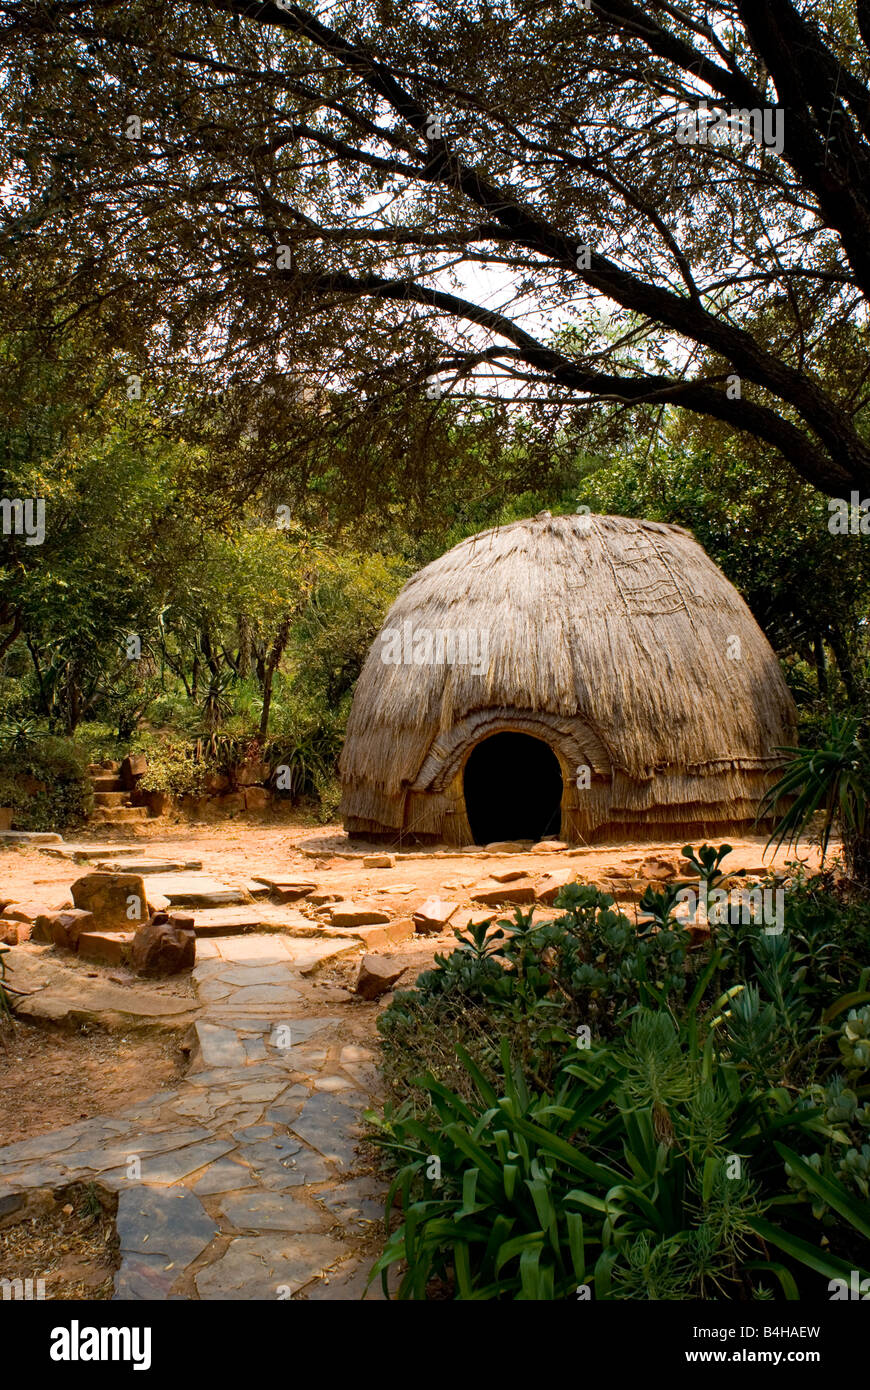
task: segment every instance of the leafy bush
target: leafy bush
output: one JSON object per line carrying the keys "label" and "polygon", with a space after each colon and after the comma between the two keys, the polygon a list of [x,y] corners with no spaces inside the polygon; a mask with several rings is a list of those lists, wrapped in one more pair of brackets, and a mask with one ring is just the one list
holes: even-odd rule
{"label": "leafy bush", "polygon": [[92,806],[92,787],[87,771],[87,757],[71,740],[34,735],[23,725],[5,729],[2,744],[2,771],[0,775],[0,805],[13,807],[15,829],[34,831],[61,830],[85,820]]}
{"label": "leafy bush", "polygon": [[[574,1297],[577,1285],[589,1285],[596,1298],[751,1298],[827,1296],[826,1280],[870,1267],[870,996],[866,946],[870,912],[864,900],[845,902],[829,875],[810,880],[796,873],[786,894],[783,934],[726,915],[703,943],[691,948],[689,933],[672,917],[674,895],[661,891],[650,904],[652,926],[639,933],[598,890],[571,885],[557,900],[562,917],[536,926],[531,913],[457,934],[459,949],[437,958],[410,991],[399,992],[379,1020],[385,1073],[393,1099],[382,1116],[368,1116],[395,1172],[387,1210],[398,1192],[403,1215],[375,1270],[400,1269],[400,1298],[550,1299]],[[715,883],[722,854],[705,845],[697,861]]]}
{"label": "leafy bush", "polygon": [[209,765],[203,759],[197,760],[196,742],[171,734],[140,733],[135,739],[132,745],[135,751],[144,754],[147,760],[147,769],[139,784],[141,790],[160,792],[176,797],[188,794],[196,796],[203,794],[210,771]]}
{"label": "leafy bush", "polygon": [[[841,1278],[853,1267],[837,1255],[813,1247],[811,1220],[801,1221],[801,1198],[795,1195],[788,1213],[777,1207],[778,1225],[766,1218],[781,1185],[783,1136],[794,1138],[811,1129],[816,1112],[803,1109],[782,1089],[760,1091],[708,1045],[699,1050],[665,1013],[641,1009],[619,1048],[606,1044],[567,1059],[550,1092],[534,1092],[511,1060],[508,1040],[502,1041],[503,1088],[493,1088],[462,1048],[459,1056],[477,1092],[469,1103],[430,1077],[426,1079],[435,1115],[427,1122],[401,1108],[373,1117],[381,1144],[398,1166],[387,1201],[400,1194],[403,1217],[372,1272],[382,1274],[399,1264],[398,1298],[424,1299],[438,1288],[459,1299],[567,1299],[594,1289],[596,1299],[731,1297],[799,1296],[808,1269]],[[867,1223],[859,1205],[840,1194],[839,1209],[852,1233],[862,1234]],[[769,1244],[789,1245],[792,1258],[787,1265],[769,1253]],[[784,1230],[783,1216],[802,1233]]]}

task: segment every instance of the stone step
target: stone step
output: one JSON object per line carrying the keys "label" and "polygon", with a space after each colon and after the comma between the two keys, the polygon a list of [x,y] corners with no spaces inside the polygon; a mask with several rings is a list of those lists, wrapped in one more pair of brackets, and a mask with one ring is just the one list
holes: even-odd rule
{"label": "stone step", "polygon": [[248,932],[260,931],[263,922],[255,907],[244,912],[235,907],[220,908],[203,909],[196,911],[194,919],[194,929],[197,939],[202,938],[239,935]]}
{"label": "stone step", "polygon": [[129,794],[125,791],[94,791],[94,802],[95,806],[109,807],[119,807],[129,803]]}
{"label": "stone step", "polygon": [[[137,873],[142,875],[157,874],[165,875],[185,871],[196,871],[202,869],[202,860],[175,861],[151,859],[131,860],[124,858],[108,858],[97,862],[93,865],[97,870],[116,873]],[[143,854],[143,850],[129,851],[125,849],[124,853]],[[105,854],[108,849],[104,848],[101,852]],[[108,851],[111,855],[111,846]]]}
{"label": "stone step", "polygon": [[90,818],[92,822],[100,824],[118,824],[148,820],[148,807],[125,806],[111,807],[98,807],[93,810]]}
{"label": "stone step", "polygon": [[[166,897],[173,906],[183,906],[197,908],[209,908],[235,904],[248,904],[248,897],[243,889],[231,886],[203,874],[177,874],[155,874],[148,888]],[[135,871],[140,872],[138,865]]]}
{"label": "stone step", "polygon": [[122,781],[115,774],[103,772],[99,774],[90,776],[93,789],[95,793],[122,792],[126,790]]}
{"label": "stone step", "polygon": [[[119,846],[111,844],[97,845],[73,844],[65,843],[59,846],[46,846],[43,851],[52,857],[73,860],[71,861],[85,863],[92,861],[98,861],[108,855],[118,854]],[[143,849],[129,846],[123,846],[123,854],[129,856],[145,853]],[[130,871],[137,871],[134,867]]]}
{"label": "stone step", "polygon": [[16,831],[0,831],[0,844],[19,844],[46,845],[62,843],[62,836],[54,832]]}

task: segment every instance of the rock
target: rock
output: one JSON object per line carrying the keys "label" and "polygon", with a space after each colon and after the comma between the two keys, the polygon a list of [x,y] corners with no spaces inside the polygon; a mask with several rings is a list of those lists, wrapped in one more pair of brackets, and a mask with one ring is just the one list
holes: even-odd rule
{"label": "rock", "polygon": [[413,915],[415,930],[418,934],[434,934],[444,930],[459,907],[458,903],[433,897],[427,900]]}
{"label": "rock", "polygon": [[307,897],[316,890],[316,884],[308,881],[297,881],[295,882],[273,882],[270,886],[270,895],[273,900],[279,903],[290,903]]}
{"label": "rock", "polygon": [[107,964],[118,965],[126,963],[135,932],[107,931],[82,932],[79,937],[78,950],[80,956],[100,961]]}
{"label": "rock", "polygon": [[211,795],[215,795],[227,791],[229,787],[229,779],[225,774],[217,772],[213,772],[206,778],[205,785],[205,791]]}
{"label": "rock", "polygon": [[348,927],[383,924],[390,922],[390,914],[382,910],[358,905],[351,902],[344,902],[331,909],[330,918],[333,925],[337,927]]}
{"label": "rock", "polygon": [[395,983],[407,970],[407,966],[398,966],[395,961],[385,957],[366,954],[363,958],[355,988],[355,992],[365,999],[373,1000],[390,990]]}
{"label": "rock", "polygon": [[323,906],[327,904],[345,901],[342,894],[339,893],[322,890],[309,894],[308,901],[315,906]]}
{"label": "rock", "polygon": [[10,946],[15,946],[19,944],[19,924],[14,922],[0,919],[0,944]]}
{"label": "rock", "polygon": [[490,853],[517,853],[527,851],[531,849],[533,841],[529,840],[523,841],[506,841],[492,842],[484,846],[485,850]]}
{"label": "rock", "polygon": [[193,931],[183,929],[162,912],[154,915],[151,920],[136,932],[131,946],[131,958],[133,967],[139,974],[147,976],[163,976],[176,974],[195,965],[195,935]]}
{"label": "rock", "polygon": [[98,930],[128,930],[145,921],[147,916],[147,900],[144,881],[141,875],[129,873],[104,873],[96,872],[84,876],[72,884],[71,892],[75,907],[93,914]]}
{"label": "rock", "polygon": [[147,761],[143,754],[133,754],[125,757],[121,763],[119,771],[119,776],[126,790],[131,791],[136,789],[138,782],[147,770]]}
{"label": "rock", "polygon": [[505,883],[521,879],[528,876],[528,870],[521,868],[493,872],[490,877],[498,883]]}
{"label": "rock", "polygon": [[395,860],[393,856],[386,854],[375,854],[363,856],[363,867],[371,869],[382,868],[392,868],[395,864]]}
{"label": "rock", "polygon": [[92,912],[74,908],[70,908],[51,914],[46,914],[38,917],[34,926],[31,939],[38,941],[47,941],[59,948],[77,951],[81,932],[97,930],[97,923]]}
{"label": "rock", "polygon": [[540,904],[552,905],[562,888],[569,883],[576,881],[577,876],[575,871],[567,868],[551,871],[544,876],[538,885],[536,893],[536,899]]}
{"label": "rock", "polygon": [[665,881],[677,877],[678,871],[678,861],[658,856],[650,856],[642,861],[638,871],[638,877],[656,881]]}
{"label": "rock", "polygon": [[559,840],[546,840],[538,842],[532,846],[532,852],[537,853],[553,853],[566,851],[569,847],[567,843]]}
{"label": "rock", "polygon": [[260,761],[252,761],[243,764],[236,768],[235,777],[237,787],[251,787],[259,783],[266,783],[270,776],[270,768],[268,763]]}
{"label": "rock", "polygon": [[488,905],[497,906],[504,903],[520,905],[534,903],[535,899],[535,885],[531,879],[526,878],[504,885],[493,885],[487,881],[478,886],[471,894],[472,901]]}
{"label": "rock", "polygon": [[8,903],[3,910],[3,915],[6,920],[22,923],[32,927],[41,915],[45,915],[45,907],[25,902],[13,901]]}
{"label": "rock", "polygon": [[272,799],[270,793],[266,788],[257,785],[246,788],[244,795],[246,811],[263,811],[270,807]]}
{"label": "rock", "polygon": [[195,932],[195,918],[192,913],[174,910],[167,912],[168,922],[178,930],[193,933]]}
{"label": "rock", "polygon": [[2,807],[0,810],[0,830],[10,830],[12,827],[12,821],[14,814],[14,808]]}
{"label": "rock", "polygon": [[242,790],[221,795],[218,800],[217,805],[222,813],[235,813],[246,809],[245,800],[245,794]]}

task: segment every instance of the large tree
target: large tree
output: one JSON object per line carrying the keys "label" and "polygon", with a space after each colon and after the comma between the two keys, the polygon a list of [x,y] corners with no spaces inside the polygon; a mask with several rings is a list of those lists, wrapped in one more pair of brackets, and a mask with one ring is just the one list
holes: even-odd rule
{"label": "large tree", "polygon": [[[311,406],[300,414],[325,438],[343,412],[361,415],[449,390],[537,401],[563,411],[606,402],[634,410],[676,405],[772,444],[802,477],[833,497],[869,485],[867,307],[870,284],[870,4],[742,0],[721,4],[482,0],[350,0],[323,8],[242,0],[0,0],[0,55],[4,69],[0,177],[4,195],[2,292],[8,325],[36,331],[43,350],[71,319],[86,327],[94,352],[121,352],[131,374],[188,370],[205,384],[229,384],[260,431],[248,450],[264,465],[305,395],[287,383],[317,373],[344,404],[325,422]],[[680,111],[703,102],[724,112],[708,142],[680,143]],[[769,139],[756,145],[740,112],[767,114]]]}

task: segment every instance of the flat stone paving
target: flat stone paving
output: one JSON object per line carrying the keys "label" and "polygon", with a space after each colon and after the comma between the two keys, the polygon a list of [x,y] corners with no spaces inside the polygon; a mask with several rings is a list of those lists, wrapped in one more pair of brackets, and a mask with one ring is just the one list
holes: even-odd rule
{"label": "flat stone paving", "polygon": [[[121,1256],[114,1297],[123,1300],[181,1298],[237,1300],[303,1297],[359,1299],[364,1295],[368,1263],[359,1259],[354,1238],[383,1215],[381,1194],[356,1154],[362,1111],[372,1103],[376,1077],[369,1049],[342,1042],[340,1018],[315,1016],[307,1006],[300,978],[337,949],[335,941],[255,934],[198,941],[194,979],[203,1010],[196,1024],[197,1046],[191,1068],[174,1091],[158,1093],[121,1111],[0,1148],[0,1199],[14,1191],[92,1180],[119,1191],[117,1222]],[[366,1296],[381,1296],[375,1284]]]}

